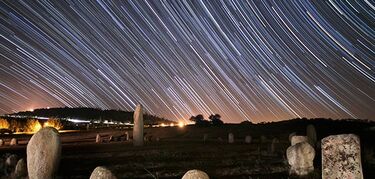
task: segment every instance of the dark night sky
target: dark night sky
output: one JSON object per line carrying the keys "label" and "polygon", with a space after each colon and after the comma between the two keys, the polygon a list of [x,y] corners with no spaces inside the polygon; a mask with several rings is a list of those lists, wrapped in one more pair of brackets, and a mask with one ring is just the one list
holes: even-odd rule
{"label": "dark night sky", "polygon": [[82,106],[110,109],[132,110],[137,103],[142,103],[149,113],[175,120],[188,119],[191,115],[219,113],[225,122],[239,122],[247,119],[254,122],[271,121],[300,117],[362,118],[375,119],[375,2],[370,0],[347,1],[299,0],[294,1],[196,0],[152,0],[92,1],[61,0],[49,1],[9,1],[0,1],[0,114],[41,107]]}

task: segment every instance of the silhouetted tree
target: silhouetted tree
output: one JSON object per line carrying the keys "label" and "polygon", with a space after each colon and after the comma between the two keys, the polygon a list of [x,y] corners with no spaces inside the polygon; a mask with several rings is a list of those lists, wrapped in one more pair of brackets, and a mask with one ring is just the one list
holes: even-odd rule
{"label": "silhouetted tree", "polygon": [[214,114],[216,115],[211,114],[209,117],[210,121],[211,119],[211,124],[215,126],[219,126],[224,124],[222,120],[221,121],[221,116],[218,114]]}
{"label": "silhouetted tree", "polygon": [[195,122],[196,125],[203,126],[207,126],[211,123],[209,121],[205,120],[202,114],[198,114],[197,116],[191,116],[189,120]]}

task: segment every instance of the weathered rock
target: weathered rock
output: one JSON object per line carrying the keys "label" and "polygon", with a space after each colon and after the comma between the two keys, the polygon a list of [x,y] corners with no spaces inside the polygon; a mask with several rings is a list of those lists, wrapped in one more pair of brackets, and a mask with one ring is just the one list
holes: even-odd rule
{"label": "weathered rock", "polygon": [[16,166],[18,159],[17,155],[13,154],[11,155],[6,158],[5,165],[9,168],[14,168]]}
{"label": "weathered rock", "polygon": [[133,118],[134,118],[133,136],[133,145],[136,146],[143,146],[144,141],[143,138],[143,131],[144,127],[143,116],[143,108],[141,105],[137,105],[136,109],[135,109]]}
{"label": "weathered rock", "polygon": [[25,159],[21,158],[23,159],[18,160],[18,161],[15,168],[14,174],[16,178],[26,177],[27,175],[27,167]]}
{"label": "weathered rock", "polygon": [[198,170],[190,170],[184,174],[182,178],[183,179],[209,179],[209,177],[205,172]]}
{"label": "weathered rock", "polygon": [[340,135],[332,135],[325,138],[321,140],[322,146],[322,178],[325,179],[347,178],[358,179],[363,179],[362,167],[361,160],[361,156],[360,141],[359,137],[353,134],[344,134]]}
{"label": "weathered rock", "polygon": [[0,139],[0,146],[6,145],[5,144],[4,140]]}
{"label": "weathered rock", "polygon": [[308,142],[308,140],[307,136],[292,136],[291,141],[291,146],[292,146],[298,143],[304,142]]}
{"label": "weathered rock", "polygon": [[55,172],[58,168],[61,152],[61,142],[60,137],[58,132],[55,128],[49,127],[45,127],[40,130],[32,136],[27,146],[27,164],[28,174],[30,179],[46,179],[53,178]]}
{"label": "weathered rock", "polygon": [[228,143],[234,143],[234,137],[233,133],[229,133],[228,136]]}
{"label": "weathered rock", "polygon": [[247,144],[251,143],[252,139],[252,137],[250,136],[246,136],[245,139],[245,143],[249,143]]}
{"label": "weathered rock", "polygon": [[317,137],[316,130],[314,126],[315,125],[309,124],[311,125],[308,125],[306,129],[306,133],[308,140],[308,141],[310,144],[311,145],[314,147],[316,146],[317,141]]}
{"label": "weathered rock", "polygon": [[100,134],[97,134],[96,137],[96,141],[94,142],[98,143],[101,143],[102,141]]}
{"label": "weathered rock", "polygon": [[10,142],[10,146],[18,145],[18,140],[16,138],[12,138]]}
{"label": "weathered rock", "polygon": [[308,174],[314,170],[313,162],[315,155],[315,151],[313,147],[307,142],[303,142],[290,146],[287,150],[287,156],[288,162],[291,167],[290,170],[290,174],[295,174],[300,176]]}
{"label": "weathered rock", "polygon": [[95,168],[90,177],[90,179],[117,179],[117,178],[111,171],[106,168],[102,166],[99,166]]}

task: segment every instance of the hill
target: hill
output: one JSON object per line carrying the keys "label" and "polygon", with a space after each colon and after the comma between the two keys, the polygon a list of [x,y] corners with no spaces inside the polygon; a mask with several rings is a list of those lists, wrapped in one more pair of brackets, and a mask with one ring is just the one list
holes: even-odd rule
{"label": "hill", "polygon": [[[36,109],[33,111],[24,111],[16,113],[10,114],[7,116],[21,116],[25,117],[27,116],[32,117],[36,116],[40,117],[57,118],[70,118],[83,120],[87,120],[91,121],[98,120],[105,121],[103,120],[122,122],[133,122],[133,117],[134,111],[109,110],[105,110],[94,108],[88,108],[84,107],[74,108],[65,107],[63,108]],[[175,122],[167,119],[146,113],[144,116],[144,124],[176,123]]]}

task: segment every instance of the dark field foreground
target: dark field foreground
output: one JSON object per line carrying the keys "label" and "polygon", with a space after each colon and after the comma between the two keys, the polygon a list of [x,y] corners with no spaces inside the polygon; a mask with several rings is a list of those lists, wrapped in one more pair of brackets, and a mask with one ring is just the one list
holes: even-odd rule
{"label": "dark field foreground", "polygon": [[[106,166],[119,178],[181,178],[184,173],[191,169],[199,169],[204,171],[212,178],[288,178],[288,166],[285,156],[286,149],[289,145],[288,136],[290,131],[286,129],[260,126],[227,125],[219,127],[206,127],[186,126],[182,128],[177,127],[151,128],[144,129],[148,136],[152,136],[152,141],[146,142],[143,147],[133,147],[131,141],[95,143],[95,134],[100,133],[106,141],[110,135],[118,136],[125,133],[125,130],[117,130],[111,129],[74,132],[61,134],[63,143],[62,158],[58,173],[58,178],[88,178],[96,166]],[[15,136],[21,140],[20,145],[13,147],[0,147],[0,155],[7,153],[13,153],[25,158],[26,141],[31,137],[27,135],[14,135],[10,136],[4,135],[2,138],[9,142],[10,138]],[[373,178],[375,169],[374,165],[362,158],[363,167],[365,178]],[[320,151],[317,150],[315,166],[316,171],[306,178],[320,178]],[[276,152],[270,153],[270,145],[273,138],[278,138],[280,142],[275,146]],[[229,132],[233,132],[236,142],[228,145],[227,138]],[[246,135],[251,135],[253,139],[251,144],[245,144],[244,139]],[[368,131],[357,135],[371,137],[374,132]],[[373,142],[363,142],[366,147],[373,149]],[[260,142],[261,134],[268,138],[264,144]],[[302,129],[306,127],[302,125],[300,130],[293,130],[298,133],[304,134]],[[204,143],[203,134],[208,134],[208,140]],[[155,141],[156,137],[160,137],[160,141]]]}

